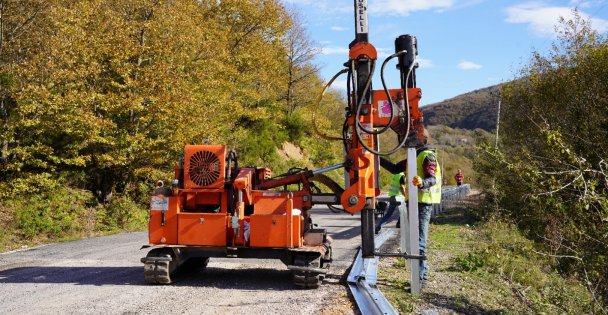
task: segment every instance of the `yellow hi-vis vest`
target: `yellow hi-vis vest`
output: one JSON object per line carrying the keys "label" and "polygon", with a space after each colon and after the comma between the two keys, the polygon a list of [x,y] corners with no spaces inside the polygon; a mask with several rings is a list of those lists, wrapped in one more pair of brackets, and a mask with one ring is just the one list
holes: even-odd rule
{"label": "yellow hi-vis vest", "polygon": [[[441,197],[442,179],[441,170],[437,159],[436,173],[435,171],[436,184],[429,188],[422,189],[418,189],[418,203],[433,204],[437,204],[441,203]],[[429,150],[424,150],[417,155],[417,175],[423,179],[424,179],[423,164],[424,161],[428,155],[436,155],[435,151]],[[405,198],[407,201],[408,197],[406,194]]]}
{"label": "yellow hi-vis vest", "polygon": [[401,173],[395,174],[392,176],[391,181],[389,188],[388,196],[392,197],[393,196],[400,196],[401,194],[400,185],[401,187],[401,177],[405,175],[402,171]]}

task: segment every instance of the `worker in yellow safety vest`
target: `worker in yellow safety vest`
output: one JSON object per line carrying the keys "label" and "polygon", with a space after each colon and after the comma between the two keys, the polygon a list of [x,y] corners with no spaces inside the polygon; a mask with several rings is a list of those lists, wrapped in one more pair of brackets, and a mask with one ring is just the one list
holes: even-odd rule
{"label": "worker in yellow safety vest", "polygon": [[[418,187],[419,229],[419,233],[420,255],[425,257],[428,237],[428,229],[434,203],[438,205],[441,201],[441,185],[442,181],[441,170],[437,158],[436,150],[428,145],[429,137],[427,131],[425,130],[424,142],[417,148],[417,173],[414,177],[412,183]],[[407,166],[407,159],[394,164],[384,158],[380,158],[380,165],[393,174],[403,173]],[[423,284],[428,280],[428,265],[427,260],[421,260],[420,269],[420,278]],[[407,199],[407,193],[403,192]]]}
{"label": "worker in yellow safety vest", "polygon": [[[388,194],[389,198],[389,205],[386,211],[383,216],[380,220],[376,225],[376,233],[378,233],[382,226],[389,222],[393,214],[395,209],[398,208],[401,203],[397,198],[401,196],[407,195],[405,188],[406,181],[404,173],[400,171],[400,173],[392,175],[391,181]],[[396,226],[399,227],[399,220]]]}

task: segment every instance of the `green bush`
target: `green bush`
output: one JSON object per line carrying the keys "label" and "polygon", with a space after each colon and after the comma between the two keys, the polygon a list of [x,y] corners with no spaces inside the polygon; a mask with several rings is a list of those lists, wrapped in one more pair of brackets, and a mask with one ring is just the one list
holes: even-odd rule
{"label": "green bush", "polygon": [[0,197],[7,200],[17,196],[34,196],[47,193],[59,189],[61,185],[58,180],[56,180],[52,174],[44,172],[45,173],[31,174],[25,174],[23,177],[19,177],[7,182],[0,182]]}
{"label": "green bush", "polygon": [[305,136],[307,129],[310,129],[310,127],[304,119],[297,113],[293,113],[293,114],[286,116],[284,123],[289,139],[289,141],[297,143]]}
{"label": "green bush", "polygon": [[8,207],[13,209],[16,223],[23,237],[27,240],[68,237],[80,233],[83,229],[83,218],[87,208],[90,204],[95,202],[93,195],[91,193],[60,186],[47,191],[41,191],[34,195],[18,195],[7,202]]}
{"label": "green bush", "polygon": [[148,210],[127,197],[122,196],[114,198],[105,207],[105,212],[101,216],[99,221],[103,224],[97,228],[111,231],[118,230],[138,230],[145,229],[148,221],[149,215]]}
{"label": "green bush", "polygon": [[470,271],[475,271],[482,267],[486,264],[482,255],[476,253],[468,252],[466,255],[460,256],[456,258],[456,262],[458,267],[462,270],[472,272]]}
{"label": "green bush", "polygon": [[[145,206],[126,196],[114,198],[106,205],[99,204],[96,198],[91,192],[67,187],[43,176],[37,178],[48,179],[28,187],[25,183],[33,180],[33,178],[27,178],[16,182],[12,192],[20,192],[7,195],[0,205],[0,249],[6,250],[14,248],[20,243],[39,243],[47,240],[66,239],[80,237],[88,237],[103,232],[114,232],[122,230],[140,230],[145,229],[148,219],[148,212]],[[137,187],[138,191],[145,188]]]}
{"label": "green bush", "polygon": [[240,130],[245,136],[237,145],[237,151],[239,154],[239,161],[241,165],[260,166],[273,166],[278,162],[279,158],[276,151],[279,146],[289,138],[284,129],[283,129],[272,120],[266,119],[255,120],[244,123],[245,130]]}

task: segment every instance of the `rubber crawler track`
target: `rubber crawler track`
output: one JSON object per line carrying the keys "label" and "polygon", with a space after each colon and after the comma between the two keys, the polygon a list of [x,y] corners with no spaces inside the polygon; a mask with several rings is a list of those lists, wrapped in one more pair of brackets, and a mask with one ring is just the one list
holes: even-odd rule
{"label": "rubber crawler track", "polygon": [[144,278],[147,283],[158,284],[171,284],[169,261],[151,261],[144,264]]}
{"label": "rubber crawler track", "polygon": [[[321,276],[318,274],[308,272],[294,271],[293,276],[293,280],[294,284],[297,288],[304,289],[315,289],[319,287],[321,280]],[[297,266],[310,267],[314,267],[318,268],[319,266],[320,259],[316,259],[311,262],[307,262],[306,257],[302,256],[296,256],[294,263]]]}

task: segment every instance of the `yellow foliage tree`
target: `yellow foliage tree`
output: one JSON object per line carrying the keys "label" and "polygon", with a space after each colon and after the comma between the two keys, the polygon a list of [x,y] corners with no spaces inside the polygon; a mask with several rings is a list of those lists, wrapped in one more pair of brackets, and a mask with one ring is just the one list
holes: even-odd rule
{"label": "yellow foliage tree", "polygon": [[[40,178],[63,178],[68,184],[93,191],[101,201],[112,192],[131,194],[146,184],[168,172],[186,144],[201,143],[205,137],[216,143],[226,143],[240,150],[246,161],[270,164],[277,162],[272,155],[284,140],[298,140],[307,133],[291,132],[296,129],[309,130],[304,121],[286,119],[291,114],[305,115],[322,83],[311,63],[314,50],[300,27],[277,0],[225,0],[221,1],[161,0],[0,0],[0,127],[1,141],[0,185],[19,191],[29,191],[27,177],[32,185],[44,185]],[[25,179],[19,187],[13,185],[16,178]],[[298,61],[296,53],[302,53],[306,59]]]}

